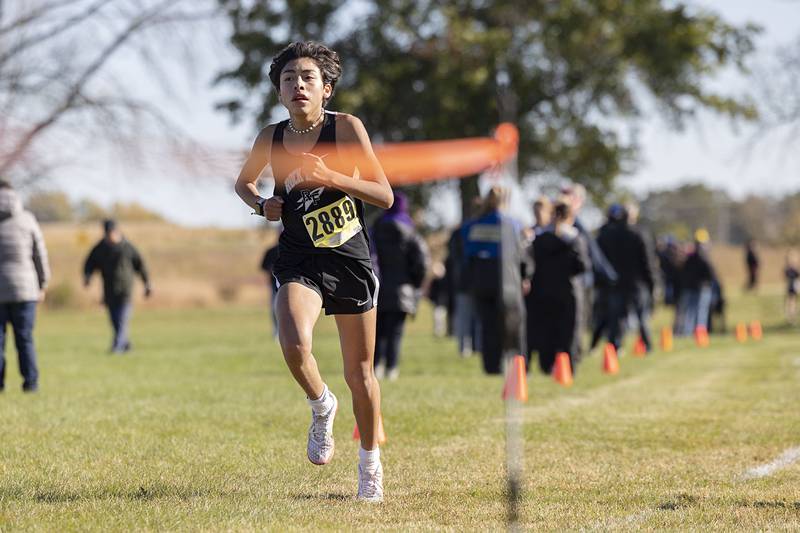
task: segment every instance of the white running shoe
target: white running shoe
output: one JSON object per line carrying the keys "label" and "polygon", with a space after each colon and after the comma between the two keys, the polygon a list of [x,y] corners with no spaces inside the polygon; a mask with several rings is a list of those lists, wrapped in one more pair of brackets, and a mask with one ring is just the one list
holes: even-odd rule
{"label": "white running shoe", "polygon": [[331,391],[330,393],[333,400],[333,405],[327,413],[320,415],[315,414],[312,408],[312,420],[308,434],[307,454],[309,459],[313,464],[320,465],[324,465],[330,462],[334,454],[333,422],[338,408],[338,401]]}
{"label": "white running shoe", "polygon": [[383,501],[383,471],[381,462],[379,461],[375,470],[371,473],[359,463],[358,470],[359,483],[357,499],[363,501],[373,503],[379,503]]}

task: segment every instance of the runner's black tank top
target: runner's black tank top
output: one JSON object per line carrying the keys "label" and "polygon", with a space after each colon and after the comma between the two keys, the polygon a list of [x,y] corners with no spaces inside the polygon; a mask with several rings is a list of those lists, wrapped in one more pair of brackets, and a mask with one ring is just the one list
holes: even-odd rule
{"label": "runner's black tank top", "polygon": [[[289,123],[285,120],[277,124],[274,131],[271,150],[271,162],[275,183],[275,195],[283,198],[284,202],[281,218],[284,226],[279,242],[280,254],[326,254],[333,253],[356,259],[370,260],[369,247],[364,221],[362,201],[337,189],[324,186],[317,182],[305,178],[302,174],[302,156],[287,152],[283,143],[285,129]],[[338,172],[352,176],[355,170],[352,164],[342,161],[335,149],[336,135],[336,113],[326,111],[318,141],[309,152],[323,158],[325,165]]]}

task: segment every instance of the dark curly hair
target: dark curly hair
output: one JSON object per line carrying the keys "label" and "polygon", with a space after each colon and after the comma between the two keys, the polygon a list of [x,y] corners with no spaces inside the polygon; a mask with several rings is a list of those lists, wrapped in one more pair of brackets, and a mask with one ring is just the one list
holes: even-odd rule
{"label": "dark curly hair", "polygon": [[[287,63],[296,59],[306,57],[315,61],[322,75],[323,83],[330,84],[332,89],[331,97],[342,72],[338,53],[322,44],[311,41],[306,42],[294,42],[290,44],[274,56],[269,71],[269,77],[276,91],[280,91],[280,75]],[[323,105],[327,104],[328,100],[324,100]]]}

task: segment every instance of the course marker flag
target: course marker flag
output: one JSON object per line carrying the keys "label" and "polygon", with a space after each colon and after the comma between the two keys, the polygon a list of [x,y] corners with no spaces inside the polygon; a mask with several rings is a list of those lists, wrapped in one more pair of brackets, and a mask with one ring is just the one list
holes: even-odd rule
{"label": "course marker flag", "polygon": [[[480,173],[504,163],[516,155],[518,147],[519,135],[517,127],[510,123],[502,123],[496,129],[493,137],[470,138],[451,140],[400,142],[374,145],[374,151],[388,179],[393,186],[401,186],[432,181],[462,177]],[[336,153],[340,161],[347,163],[347,167],[356,166],[362,172],[370,166],[359,145],[339,145],[335,147],[326,145],[318,145],[320,152]]]}
{"label": "course marker flag", "polygon": [[607,343],[604,349],[603,372],[610,375],[616,375],[619,371],[619,362],[615,346],[611,343]]}
{"label": "course marker flag", "polygon": [[521,355],[515,355],[512,360],[512,364],[509,366],[505,383],[503,389],[502,398],[505,400],[512,398],[520,402],[526,402],[528,399],[528,394],[525,357]]}
{"label": "course marker flag", "polygon": [[753,320],[750,325],[750,334],[754,341],[760,341],[763,337],[763,332],[761,324],[759,320]]}
{"label": "course marker flag", "polygon": [[646,345],[641,337],[639,337],[634,344],[633,355],[637,357],[642,358],[647,354],[647,349]]}
{"label": "course marker flag", "polygon": [[[385,433],[381,415],[379,416],[378,431],[378,444],[381,445],[385,444],[388,440]],[[353,434],[353,440],[360,440],[360,434],[357,422],[354,427]]]}
{"label": "course marker flag", "polygon": [[704,348],[709,346],[710,342],[708,332],[706,326],[698,325],[695,330],[695,340],[698,347]]}
{"label": "course marker flag", "polygon": [[671,352],[673,349],[673,335],[672,330],[669,326],[664,326],[661,331],[661,347],[663,351],[667,352]]}
{"label": "course marker flag", "polygon": [[559,352],[556,357],[555,364],[553,370],[553,376],[556,382],[567,388],[573,384],[573,378],[569,356],[569,354],[565,352]]}
{"label": "course marker flag", "polygon": [[738,343],[743,343],[748,340],[748,336],[747,327],[744,323],[741,322],[737,324],[735,331],[735,337]]}

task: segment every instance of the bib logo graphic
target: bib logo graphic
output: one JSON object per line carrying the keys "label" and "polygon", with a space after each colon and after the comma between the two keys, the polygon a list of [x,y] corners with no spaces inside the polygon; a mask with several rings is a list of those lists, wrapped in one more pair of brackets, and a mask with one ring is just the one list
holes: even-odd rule
{"label": "bib logo graphic", "polygon": [[324,187],[319,187],[311,190],[305,189],[300,191],[301,195],[298,201],[299,206],[295,209],[298,210],[303,209],[304,211],[308,211],[309,207],[316,205],[319,201],[324,190]]}

